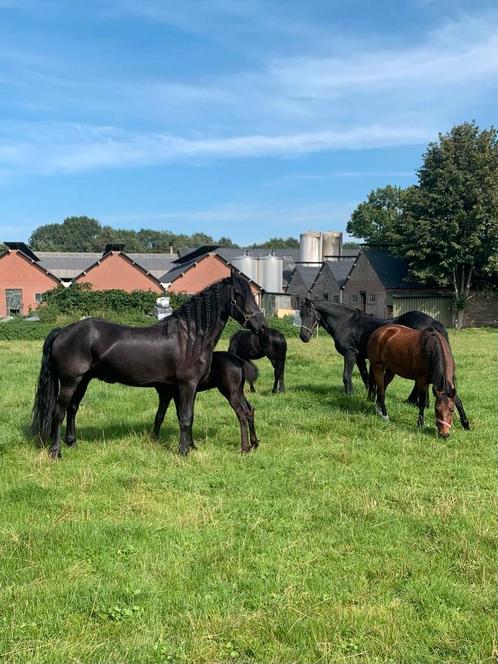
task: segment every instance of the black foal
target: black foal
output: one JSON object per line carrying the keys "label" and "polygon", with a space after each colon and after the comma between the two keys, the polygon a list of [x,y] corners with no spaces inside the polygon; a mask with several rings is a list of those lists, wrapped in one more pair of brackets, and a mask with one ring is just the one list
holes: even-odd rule
{"label": "black foal", "polygon": [[[228,401],[230,405],[235,412],[240,424],[241,440],[241,453],[249,452],[252,448],[256,448],[259,443],[256,435],[254,423],[254,409],[245,397],[244,390],[245,380],[253,382],[258,379],[258,370],[255,365],[229,352],[217,351],[213,353],[210,373],[198,386],[198,392],[216,388]],[[157,439],[167,410],[172,397],[177,404],[177,391],[174,387],[163,386],[156,388],[159,396],[159,404],[154,423],[153,434]],[[248,440],[247,427],[250,431]]]}
{"label": "black foal", "polygon": [[[271,328],[267,328],[259,334],[253,334],[243,330],[237,332],[230,338],[229,351],[237,355],[245,360],[251,360],[260,359],[266,356],[270,361],[274,369],[274,383],[272,393],[285,392],[284,379],[284,375],[287,347],[287,343],[284,335],[276,329]],[[252,392],[255,392],[254,387],[252,382],[248,380]]]}

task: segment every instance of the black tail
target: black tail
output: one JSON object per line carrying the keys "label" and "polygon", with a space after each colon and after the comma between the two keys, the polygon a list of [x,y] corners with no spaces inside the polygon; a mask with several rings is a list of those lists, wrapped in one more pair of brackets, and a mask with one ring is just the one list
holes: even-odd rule
{"label": "black tail", "polygon": [[37,383],[35,400],[32,412],[31,427],[32,434],[44,443],[48,441],[51,434],[53,415],[59,392],[59,383],[57,371],[52,358],[52,347],[55,339],[62,328],[56,328],[49,333],[45,340],[43,347],[43,353],[40,372]]}
{"label": "black tail", "polygon": [[254,383],[258,379],[259,375],[259,371],[255,364],[248,360],[244,360],[242,366],[245,380],[246,380],[250,383]]}

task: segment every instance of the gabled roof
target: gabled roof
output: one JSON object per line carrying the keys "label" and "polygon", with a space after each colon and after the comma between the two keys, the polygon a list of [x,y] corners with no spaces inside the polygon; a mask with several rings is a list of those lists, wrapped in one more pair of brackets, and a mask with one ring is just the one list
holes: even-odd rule
{"label": "gabled roof", "polygon": [[188,261],[189,262],[194,259],[218,249],[219,245],[202,245],[202,246],[194,248],[181,249],[178,251],[179,257],[172,262],[180,264]]}
{"label": "gabled roof", "polygon": [[[102,253],[98,252],[41,252],[37,252],[40,262],[46,269],[59,278],[66,279],[72,279],[88,269],[102,257]],[[163,253],[159,254],[151,253],[128,253],[127,256],[138,265],[151,274],[157,279],[168,270],[172,263],[177,258],[177,254]]]}
{"label": "gabled roof", "polygon": [[296,265],[295,271],[301,278],[308,290],[310,290],[320,270],[321,266],[315,265]]}
{"label": "gabled roof", "polygon": [[353,258],[347,258],[337,261],[326,261],[323,266],[323,268],[329,270],[339,285],[341,287],[342,287],[348,276],[355,262]]}
{"label": "gabled roof", "polygon": [[386,289],[414,289],[427,288],[427,286],[408,277],[408,262],[404,258],[396,256],[386,250],[365,248],[362,252],[367,258],[380,280]]}
{"label": "gabled roof", "polygon": [[110,257],[117,254],[122,257],[126,260],[137,269],[143,273],[162,287],[161,281],[154,276],[154,275],[144,268],[137,262],[133,260],[130,256],[125,253],[121,251],[109,251],[103,255],[99,255],[99,259],[94,262],[74,277],[75,280],[93,270]]}

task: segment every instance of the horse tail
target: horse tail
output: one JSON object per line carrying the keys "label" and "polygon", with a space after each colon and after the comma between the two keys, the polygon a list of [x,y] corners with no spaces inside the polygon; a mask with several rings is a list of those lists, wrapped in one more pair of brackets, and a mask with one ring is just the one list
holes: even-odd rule
{"label": "horse tail", "polygon": [[257,366],[252,362],[248,360],[242,360],[242,366],[244,378],[246,380],[250,383],[254,383],[259,377],[259,372]]}
{"label": "horse tail", "polygon": [[53,416],[59,393],[59,382],[57,369],[53,360],[52,348],[54,341],[62,328],[56,328],[49,333],[44,342],[41,366],[36,388],[36,392],[31,421],[31,432],[35,436],[43,443],[48,441],[51,434]]}
{"label": "horse tail", "polygon": [[446,329],[443,324],[436,320],[434,320],[429,329],[432,329],[440,333],[445,339],[449,344],[449,339],[447,330]]}

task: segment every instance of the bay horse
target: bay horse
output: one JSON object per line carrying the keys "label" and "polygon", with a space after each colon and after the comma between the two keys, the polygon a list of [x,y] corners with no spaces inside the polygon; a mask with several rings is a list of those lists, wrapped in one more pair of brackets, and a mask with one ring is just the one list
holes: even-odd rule
{"label": "bay horse", "polygon": [[214,348],[230,316],[240,323],[258,332],[266,327],[266,321],[255,300],[247,280],[238,274],[232,273],[191,298],[170,316],[154,325],[146,327],[130,327],[92,318],[82,320],[51,332],[45,340],[31,423],[32,432],[43,442],[50,441],[50,455],[54,458],[61,457],[61,425],[67,412],[66,444],[71,445],[75,442],[74,418],[90,381],[95,378],[111,383],[119,382],[128,386],[161,388],[170,385],[178,390],[177,413],[180,430],[179,453],[185,456],[193,446],[192,429],[195,396],[199,384],[209,373]]}
{"label": "bay horse", "polygon": [[403,325],[389,324],[379,328],[372,333],[368,341],[367,350],[370,363],[369,382],[369,397],[376,395],[377,411],[385,421],[389,419],[385,404],[385,391],[395,375],[415,380],[418,396],[419,415],[417,425],[423,429],[428,387],[432,383],[435,400],[435,412],[438,435],[445,439],[449,436],[452,424],[456,393],[455,378],[455,364],[449,344],[441,333],[432,328],[420,331],[411,329]]}
{"label": "bay horse", "polygon": [[[241,452],[245,453],[259,446],[259,442],[256,435],[254,421],[254,409],[245,396],[244,391],[245,380],[255,382],[258,377],[258,369],[252,362],[243,360],[233,353],[221,351],[215,351],[212,356],[212,360],[209,374],[198,384],[197,393],[215,388],[227,399],[239,420],[241,437]],[[159,406],[155,418],[153,432],[155,439],[159,438],[160,429],[172,397],[178,408],[178,389],[173,387],[165,386],[157,389],[159,397]],[[248,439],[247,429],[249,429],[250,442]]]}
{"label": "bay horse", "polygon": [[[237,332],[230,338],[229,351],[246,360],[253,360],[260,359],[266,356],[270,361],[274,369],[274,384],[272,389],[272,393],[281,392],[285,392],[284,379],[284,373],[287,348],[287,344],[284,334],[273,328],[267,328],[258,334],[248,331],[241,330]],[[255,391],[253,383],[249,381],[251,392]]]}
{"label": "bay horse", "polygon": [[[365,387],[369,386],[369,373],[366,366],[368,340],[373,332],[380,327],[389,324],[396,324],[403,325],[415,330],[423,330],[431,327],[441,334],[449,345],[448,332],[441,323],[432,317],[420,311],[411,311],[391,319],[380,319],[346,305],[319,301],[312,301],[306,297],[300,308],[301,323],[300,338],[305,343],[309,342],[317,326],[321,326],[332,336],[336,350],[344,357],[343,382],[346,392],[349,396],[353,392],[352,379],[352,372],[356,362]],[[470,429],[470,425],[461,400],[457,394],[455,401],[455,405],[459,413],[461,423],[464,429]],[[418,405],[418,391],[415,384],[407,400],[414,405]]]}

